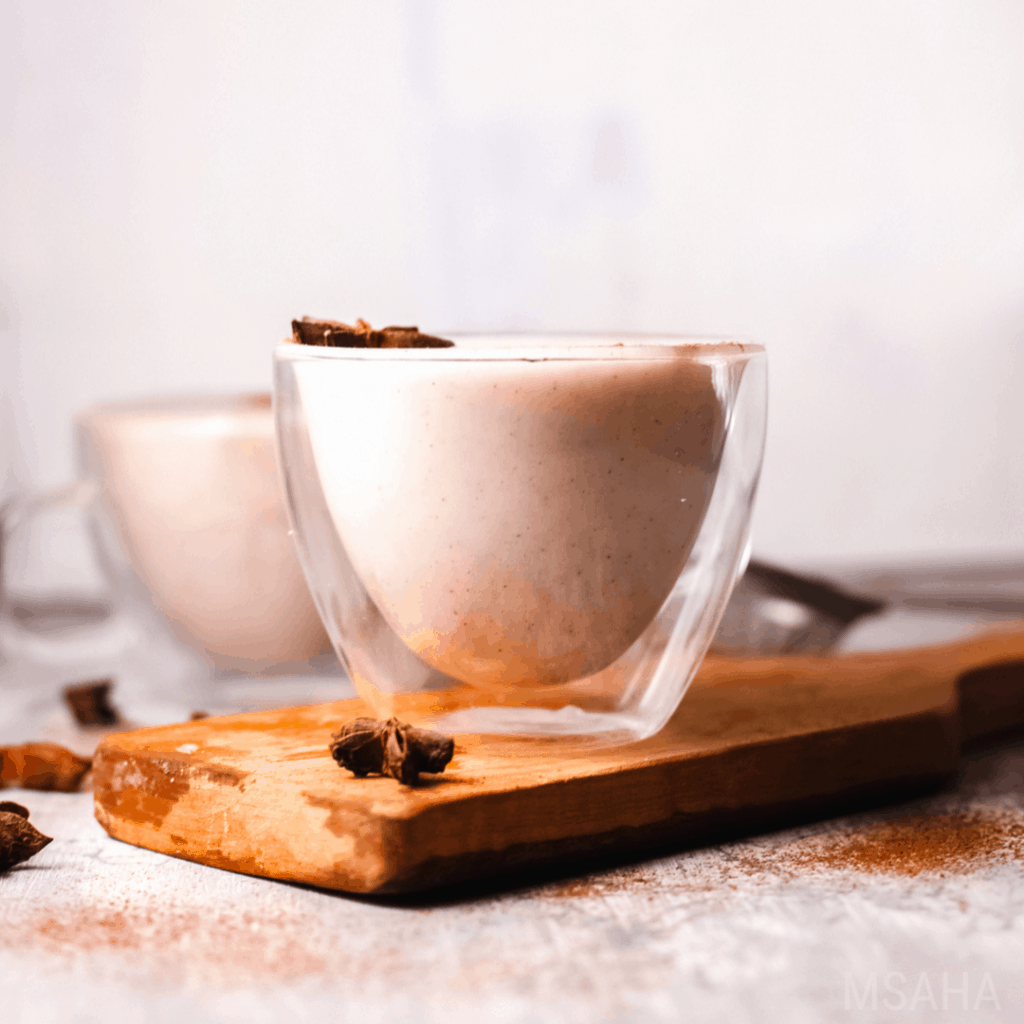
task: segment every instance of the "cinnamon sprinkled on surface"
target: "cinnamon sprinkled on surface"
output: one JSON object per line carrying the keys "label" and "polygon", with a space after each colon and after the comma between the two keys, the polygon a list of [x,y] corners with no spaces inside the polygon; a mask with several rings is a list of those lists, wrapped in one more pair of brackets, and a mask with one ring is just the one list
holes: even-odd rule
{"label": "cinnamon sprinkled on surface", "polygon": [[911,877],[923,874],[966,874],[992,864],[1024,861],[1024,821],[1015,815],[1013,820],[977,812],[949,812],[937,814],[922,814],[878,823],[859,830],[830,837],[819,849],[794,850],[792,858],[793,867],[858,871]]}
{"label": "cinnamon sprinkled on surface", "polygon": [[167,980],[199,977],[211,984],[253,984],[270,979],[289,979],[322,972],[326,953],[319,935],[308,936],[309,924],[284,911],[263,909],[257,912],[234,908],[198,909],[169,906],[150,908],[103,905],[95,907],[77,907],[59,914],[48,911],[17,918],[0,933],[0,951],[29,950],[37,954],[64,954],[74,958],[90,952],[109,952],[144,959],[147,969]]}
{"label": "cinnamon sprinkled on surface", "polygon": [[668,890],[680,892],[720,893],[743,888],[748,884],[788,882],[819,874],[840,872],[853,877],[859,874],[908,878],[936,876],[964,876],[999,865],[1024,864],[1024,814],[1018,811],[976,810],[915,813],[787,839],[782,834],[684,854],[667,872],[663,861],[601,871],[545,886],[542,893],[549,897],[601,897],[617,892]]}

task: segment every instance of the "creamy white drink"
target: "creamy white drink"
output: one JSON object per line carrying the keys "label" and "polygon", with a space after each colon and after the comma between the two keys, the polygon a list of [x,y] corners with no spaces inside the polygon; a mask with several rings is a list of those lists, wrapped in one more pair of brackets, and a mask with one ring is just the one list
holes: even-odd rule
{"label": "creamy white drink", "polygon": [[534,361],[464,352],[353,351],[293,364],[316,466],[330,515],[356,572],[390,626],[423,660],[456,679],[483,686],[565,682],[592,675],[620,657],[648,626],[679,577],[710,499],[726,430],[724,389],[741,368],[740,346],[715,349],[648,346],[625,354],[611,347],[599,358],[553,358],[546,352]]}
{"label": "creamy white drink", "polygon": [[263,672],[276,665],[307,661],[326,647],[327,639],[288,536],[287,518],[278,483],[272,413],[268,394],[110,403],[85,410],[76,417],[84,471],[103,482],[103,494],[135,571],[181,638],[202,649],[215,666],[232,671]]}

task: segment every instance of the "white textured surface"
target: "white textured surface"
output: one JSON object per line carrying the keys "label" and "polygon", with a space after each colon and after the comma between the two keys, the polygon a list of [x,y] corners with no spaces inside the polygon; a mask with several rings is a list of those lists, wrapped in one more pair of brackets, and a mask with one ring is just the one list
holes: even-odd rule
{"label": "white textured surface", "polygon": [[[32,821],[56,840],[35,859],[0,878],[0,979],[5,1021],[68,1022],[344,1021],[551,1022],[722,1020],[783,1022],[880,1020],[1015,1021],[1024,1016],[1024,863],[1013,861],[965,875],[890,877],[844,869],[794,868],[791,855],[879,815],[849,819],[572,877],[519,880],[517,885],[384,904],[234,874],[175,860],[109,840],[91,817],[91,796],[8,792],[32,808]],[[989,809],[1024,823],[1024,741],[970,758],[956,788],[915,804],[916,810]],[[875,1011],[847,997],[847,977],[862,993],[874,971],[878,988]],[[968,1010],[954,993],[943,1010],[943,974],[949,987],[959,987],[966,971]]]}
{"label": "white textured surface", "polygon": [[[806,854],[867,823],[908,813],[987,809],[1024,829],[1024,738],[966,759],[962,775],[948,791],[897,809],[595,871],[563,873],[403,901],[377,902],[237,875],[169,858],[110,840],[92,818],[91,794],[1,793],[31,807],[33,823],[55,840],[37,857],[0,878],[0,1014],[5,1021],[35,1024],[262,1022],[443,1021],[447,1024],[720,1021],[726,1022],[1013,1021],[1024,1019],[1024,862],[1011,860],[970,873],[905,877],[809,866]],[[58,676],[9,663],[0,674],[0,743],[41,737],[88,747],[57,701]],[[344,679],[311,676],[291,679],[223,681],[189,695],[208,710],[252,709],[345,696],[352,692]],[[897,609],[873,621],[861,646],[899,646],[941,627],[953,633],[979,625],[970,615]],[[163,710],[181,720],[195,704],[151,703],[141,688],[136,694],[139,715]],[[943,997],[942,986],[960,987],[966,971],[968,1010],[959,994]],[[875,1003],[856,1004],[874,975]],[[893,571],[908,591],[914,578]]]}

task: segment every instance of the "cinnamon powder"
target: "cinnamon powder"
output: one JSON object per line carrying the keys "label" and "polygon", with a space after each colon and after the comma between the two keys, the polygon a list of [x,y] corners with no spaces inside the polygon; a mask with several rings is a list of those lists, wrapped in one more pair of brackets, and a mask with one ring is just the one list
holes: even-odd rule
{"label": "cinnamon powder", "polygon": [[966,874],[992,864],[1024,861],[1024,823],[1020,817],[988,813],[955,811],[935,814],[921,814],[881,822],[859,829],[829,837],[826,842],[790,850],[790,860],[794,869],[826,869],[897,875],[911,877],[926,874]]}
{"label": "cinnamon powder", "polygon": [[215,907],[196,909],[164,905],[155,908],[105,905],[69,907],[59,914],[47,912],[9,919],[0,933],[0,952],[17,951],[74,956],[97,951],[142,956],[153,971],[165,979],[180,980],[187,974],[218,984],[255,983],[268,978],[287,979],[323,972],[327,961],[322,939],[309,933],[309,922],[292,913],[268,906],[255,911]]}
{"label": "cinnamon powder", "polygon": [[1013,811],[958,810],[914,813],[881,821],[851,824],[841,829],[787,839],[772,837],[698,851],[680,858],[675,864],[645,863],[570,879],[545,887],[544,895],[551,897],[591,897],[623,892],[665,890],[695,892],[724,892],[753,884],[791,881],[821,872],[880,875],[910,878],[933,876],[965,876],[992,866],[1024,863],[1024,814]]}

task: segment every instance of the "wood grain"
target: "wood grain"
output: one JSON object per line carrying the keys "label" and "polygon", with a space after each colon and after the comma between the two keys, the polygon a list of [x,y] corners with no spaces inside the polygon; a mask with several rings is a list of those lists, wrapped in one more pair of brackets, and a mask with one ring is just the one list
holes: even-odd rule
{"label": "wood grain", "polygon": [[328,736],[344,721],[367,712],[359,700],[209,719],[110,736],[97,751],[94,780],[96,817],[111,835],[136,845],[226,869],[356,892],[379,893],[408,891],[504,871],[524,864],[665,842],[697,841],[725,829],[754,828],[795,813],[826,813],[852,799],[896,797],[910,789],[936,783],[957,769],[962,744],[1024,725],[1024,625],[1018,623],[952,645],[894,653],[833,658],[708,659],[670,724],[654,738],[630,746],[585,751],[547,740],[498,745],[470,736],[457,736],[455,758],[445,773],[410,789],[385,778],[356,779],[336,766],[327,751]]}

